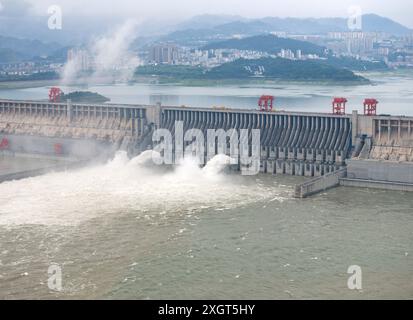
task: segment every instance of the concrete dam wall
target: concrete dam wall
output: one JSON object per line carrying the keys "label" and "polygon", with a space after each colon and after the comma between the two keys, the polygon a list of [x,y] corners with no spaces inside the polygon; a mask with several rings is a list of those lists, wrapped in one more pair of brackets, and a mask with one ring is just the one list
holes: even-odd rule
{"label": "concrete dam wall", "polygon": [[120,148],[124,141],[138,140],[143,136],[146,123],[146,109],[141,107],[73,104],[69,103],[54,103],[34,101],[22,101],[0,100],[0,140],[7,141],[7,146],[3,144],[3,149],[13,152],[41,154],[49,155],[54,154],[65,156],[73,156],[81,158],[89,158],[109,154]]}
{"label": "concrete dam wall", "polygon": [[[166,129],[173,134],[179,121],[184,134],[192,129],[198,129],[206,138],[209,129],[240,132],[244,129],[248,130],[251,141],[251,129],[260,130],[260,172],[272,174],[284,174],[313,177],[325,176],[338,171],[343,172],[337,179],[352,179],[346,184],[357,185],[359,179],[365,186],[367,180],[379,185],[378,181],[401,183],[409,189],[413,183],[411,172],[413,164],[413,118],[402,116],[374,115],[360,115],[355,110],[352,114],[340,115],[321,113],[289,112],[265,112],[254,110],[174,107],[155,105],[106,104],[102,105],[62,103],[53,103],[38,101],[22,101],[0,100],[0,152],[30,153],[88,158],[112,155],[116,150],[123,149],[134,155],[153,147],[152,137],[155,129]],[[311,192],[328,186],[325,179],[316,181],[310,188]],[[214,141],[216,153],[222,146],[218,140]],[[228,154],[231,140],[228,136],[226,148]],[[337,185],[336,176],[332,180]]]}
{"label": "concrete dam wall", "polygon": [[177,121],[183,121],[184,132],[193,129],[199,129],[207,136],[207,129],[221,129],[225,130],[234,129],[238,131],[242,129],[256,129],[260,130],[261,148],[261,171],[266,173],[298,175],[303,176],[319,176],[336,170],[343,166],[351,150],[351,123],[350,118],[331,115],[313,114],[301,114],[231,110],[189,109],[164,107],[160,115],[160,127],[167,129],[171,132],[175,132],[175,125]]}

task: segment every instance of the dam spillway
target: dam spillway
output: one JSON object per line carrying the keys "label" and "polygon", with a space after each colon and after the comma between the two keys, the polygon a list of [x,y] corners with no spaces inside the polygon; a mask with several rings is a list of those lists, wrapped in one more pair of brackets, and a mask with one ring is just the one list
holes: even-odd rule
{"label": "dam spillway", "polygon": [[168,107],[162,110],[160,126],[172,132],[175,130],[175,124],[178,120],[183,122],[184,132],[194,128],[202,131],[206,137],[208,129],[222,129],[226,131],[232,129],[239,130],[244,129],[251,130],[256,129],[260,131],[260,139],[261,171],[267,173],[274,173],[307,176],[315,176],[334,171],[340,168],[349,154],[351,147],[351,122],[349,117],[345,117],[310,114],[301,114],[251,111],[231,110],[187,109]]}
{"label": "dam spillway", "polygon": [[157,105],[101,104],[52,103],[45,101],[28,101],[0,100],[0,138],[2,145],[0,152],[44,154],[85,158],[108,156],[120,149],[136,154],[153,147],[152,136],[155,129],[166,129],[173,133],[177,121],[182,123],[184,133],[191,129],[199,129],[206,137],[208,129],[260,130],[260,171],[269,174],[284,174],[313,177],[324,176],[347,168],[349,178],[369,180],[393,181],[397,183],[413,184],[413,117],[382,115],[366,116],[355,111],[351,114],[341,115],[322,113],[272,111],[268,112],[253,110],[216,108],[195,108]]}

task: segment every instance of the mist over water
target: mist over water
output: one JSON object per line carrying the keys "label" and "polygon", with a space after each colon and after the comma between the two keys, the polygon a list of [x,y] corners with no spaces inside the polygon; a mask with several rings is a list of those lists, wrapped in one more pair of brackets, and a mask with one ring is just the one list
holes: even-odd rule
{"label": "mist over water", "polygon": [[248,184],[245,177],[223,173],[227,162],[226,156],[216,156],[204,168],[200,168],[193,159],[187,159],[174,169],[167,170],[152,163],[152,151],[148,151],[133,159],[129,159],[125,152],[118,152],[114,159],[105,164],[72,171],[50,173],[43,176],[0,184],[0,225],[23,225],[27,224],[48,225],[74,225],[98,217],[109,217],[120,212],[136,211],[138,215],[192,212],[196,210],[210,208],[221,209],[230,208],[276,196],[278,191],[273,189],[271,193],[265,192],[263,187],[254,183]]}

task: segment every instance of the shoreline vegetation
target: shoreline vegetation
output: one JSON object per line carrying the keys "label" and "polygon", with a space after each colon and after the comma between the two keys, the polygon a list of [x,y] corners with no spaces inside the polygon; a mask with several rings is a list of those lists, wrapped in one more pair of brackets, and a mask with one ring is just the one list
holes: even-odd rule
{"label": "shoreline vegetation", "polygon": [[254,60],[241,59],[209,69],[199,67],[176,65],[154,65],[138,67],[135,73],[136,77],[146,76],[147,77],[158,77],[160,82],[166,83],[171,81],[178,83],[188,81],[193,82],[201,80],[205,81],[229,81],[240,80],[257,81],[296,82],[301,83],[344,84],[371,84],[370,80],[361,76],[357,75],[351,70],[344,68],[339,68],[320,61],[309,60],[301,61],[295,61],[279,58],[263,58]]}
{"label": "shoreline vegetation", "polygon": [[[286,85],[291,84],[314,85],[337,86],[337,85],[346,86],[357,86],[370,85],[374,84],[374,81],[370,81],[361,83],[357,81],[353,82],[349,81],[344,82],[340,81],[311,81],[305,80],[299,81],[276,79],[261,79],[257,78],[253,79],[218,79],[214,80],[210,79],[193,79],[189,78],[185,79],[177,79],[166,77],[151,75],[153,76],[136,76],[129,81],[116,83],[122,85],[144,84],[151,85],[172,85],[186,87],[197,87],[220,86],[243,85]],[[47,80],[21,81],[10,81],[0,82],[0,90],[15,89],[26,89],[33,88],[59,86],[58,82],[51,80]],[[96,86],[109,84],[113,85],[114,83],[104,83],[99,82],[95,83],[89,83],[90,86]],[[72,84],[68,84],[69,88],[72,85],[78,87],[77,82]]]}
{"label": "shoreline vegetation", "polygon": [[244,79],[235,78],[233,79],[193,79],[189,78],[183,79],[175,79],[170,77],[151,75],[153,76],[136,76],[133,82],[140,83],[144,83],[158,85],[170,85],[192,87],[222,86],[239,85],[284,85],[292,84],[313,85],[320,85],[333,86],[340,85],[344,86],[367,85],[373,84],[370,82],[365,82],[361,83],[357,81],[353,82],[349,81],[345,82],[324,81],[294,80],[271,79],[267,78],[263,79],[258,78]]}
{"label": "shoreline vegetation", "polygon": [[63,102],[65,102],[70,99],[72,103],[105,103],[110,101],[110,99],[102,95],[95,92],[85,91],[75,91],[70,93],[62,95],[61,100]]}

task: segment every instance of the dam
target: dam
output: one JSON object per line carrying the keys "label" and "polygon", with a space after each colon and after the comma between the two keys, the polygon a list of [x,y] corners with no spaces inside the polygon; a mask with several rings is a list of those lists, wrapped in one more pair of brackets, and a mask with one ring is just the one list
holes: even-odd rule
{"label": "dam", "polygon": [[0,100],[0,153],[15,155],[26,154],[82,159],[105,158],[110,157],[116,150],[124,150],[133,156],[153,147],[152,136],[156,129],[166,129],[173,133],[177,122],[182,122],[184,132],[193,129],[199,129],[206,137],[208,129],[239,130],[260,130],[260,172],[270,174],[282,174],[311,177],[315,179],[296,188],[296,197],[303,197],[337,185],[373,187],[407,191],[413,191],[413,117],[363,114],[354,111],[350,114],[316,113],[214,108],[197,108],[156,105],[104,104],[98,105],[92,104],[54,103],[46,101],[32,101]]}

